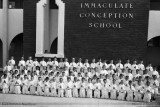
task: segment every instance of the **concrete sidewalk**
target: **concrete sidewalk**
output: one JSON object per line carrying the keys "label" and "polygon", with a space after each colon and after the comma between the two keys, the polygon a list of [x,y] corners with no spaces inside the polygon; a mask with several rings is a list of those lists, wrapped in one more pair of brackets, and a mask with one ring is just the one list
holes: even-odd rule
{"label": "concrete sidewalk", "polygon": [[15,107],[22,106],[29,107],[27,106],[36,107],[48,107],[52,106],[57,107],[90,107],[109,107],[129,107],[127,106],[132,107],[147,106],[153,106],[153,105],[158,107],[159,106],[154,103],[151,103],[135,102],[122,101],[106,99],[99,99],[81,98],[64,98],[50,97],[38,96],[24,95],[6,94],[0,94],[0,107],[2,106],[7,107]]}

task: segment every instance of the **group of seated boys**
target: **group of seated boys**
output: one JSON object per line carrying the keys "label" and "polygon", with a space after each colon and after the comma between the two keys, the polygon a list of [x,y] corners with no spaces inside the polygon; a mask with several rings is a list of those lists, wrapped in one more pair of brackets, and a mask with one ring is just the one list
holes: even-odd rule
{"label": "group of seated boys", "polygon": [[123,65],[119,59],[116,64],[111,60],[108,64],[105,59],[103,61],[99,58],[96,62],[96,59],[92,59],[91,64],[86,58],[83,64],[81,58],[78,59],[77,64],[74,57],[70,63],[69,63],[67,58],[62,59],[58,62],[56,56],[54,59],[48,58],[48,61],[45,61],[45,57],[39,62],[36,57],[33,62],[32,57],[29,57],[27,61],[25,61],[23,56],[16,66],[16,63],[13,56],[7,63],[3,70],[3,74],[1,78],[0,87],[2,89],[2,93],[6,94],[8,93],[34,95],[42,96],[61,97],[65,97],[72,98],[70,97],[81,98],[92,98],[122,100],[141,102],[149,102],[155,99],[156,96],[159,95],[159,74],[155,67],[149,64],[145,67],[142,60],[138,63],[135,59],[131,65],[129,58]]}

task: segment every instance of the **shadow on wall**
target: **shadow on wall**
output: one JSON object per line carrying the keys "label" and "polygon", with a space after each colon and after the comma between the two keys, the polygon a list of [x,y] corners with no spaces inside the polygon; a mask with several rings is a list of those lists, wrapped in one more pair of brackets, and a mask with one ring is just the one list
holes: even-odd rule
{"label": "shadow on wall", "polygon": [[158,37],[153,38],[149,41],[148,42],[147,56],[148,62],[150,62],[154,65],[152,66],[157,66],[160,72],[160,36],[156,36]]}
{"label": "shadow on wall", "polygon": [[9,59],[11,56],[15,56],[14,57],[17,64],[18,62],[21,58],[22,55],[23,57],[23,33],[20,34],[16,36],[15,37],[12,41],[9,48]]}

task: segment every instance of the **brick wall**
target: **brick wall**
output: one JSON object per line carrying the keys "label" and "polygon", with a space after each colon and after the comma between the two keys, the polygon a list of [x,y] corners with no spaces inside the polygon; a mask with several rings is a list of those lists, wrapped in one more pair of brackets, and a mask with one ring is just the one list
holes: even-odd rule
{"label": "brick wall", "polygon": [[[124,59],[128,58],[133,59],[142,59],[146,60],[147,39],[148,31],[148,27],[149,5],[149,0],[93,0],[95,1],[90,0],[86,0],[86,3],[87,2],[93,2],[97,3],[102,2],[117,2],[134,1],[134,9],[130,10],[124,9],[118,9],[120,10],[115,9],[110,12],[134,12],[135,16],[134,19],[125,19],[127,20],[119,19],[115,19],[107,20],[109,19],[104,19],[98,20],[100,19],[85,18],[81,18],[79,17],[79,13],[84,12],[107,12],[110,10],[104,9],[90,9],[86,10],[86,9],[82,10],[80,7],[80,3],[84,3],[85,1],[85,0],[62,0],[66,3],[65,18],[65,57],[69,58],[74,57],[89,58],[89,59],[101,57],[101,58],[110,59],[115,59],[119,58]],[[97,28],[89,28],[87,24],[90,22],[121,22],[124,28],[120,29],[109,29],[103,28],[105,29]]]}
{"label": "brick wall", "polygon": [[[136,15],[136,16],[133,21],[128,19],[124,20],[112,20],[114,19],[108,21],[113,21],[113,22],[120,21],[123,25],[123,29],[91,29],[87,27],[88,22],[96,22],[97,20],[97,19],[93,20],[94,19],[85,19],[79,18],[79,14],[81,11],[79,3],[84,2],[86,1],[84,0],[62,0],[66,3],[65,18],[65,57],[71,58],[72,57],[79,57],[92,59],[93,57],[97,58],[99,57],[107,59],[115,59],[119,58],[124,59],[128,58],[133,59],[142,59],[146,60],[147,39],[148,31],[148,22],[149,4],[149,0],[124,0],[125,1],[135,1],[136,5],[133,10]],[[36,45],[36,4],[38,0],[24,0],[24,53],[25,57],[28,57],[29,55],[33,56],[35,55]],[[94,0],[95,3],[96,2],[105,2],[124,1],[122,0]],[[104,9],[100,10],[96,10],[95,8],[94,12],[106,12],[108,11]],[[51,3],[51,9],[57,8],[54,4],[52,5]],[[128,10],[124,10],[122,9],[118,12],[128,12]],[[104,20],[98,20],[99,21],[103,22],[107,22],[107,20],[102,19]],[[93,1],[87,0],[87,2],[93,2]],[[88,12],[92,11],[93,13],[93,10],[88,10]],[[112,12],[116,11],[118,10],[112,10]],[[84,13],[87,10],[83,10]]]}
{"label": "brick wall", "polygon": [[40,0],[24,0],[24,7],[23,5],[24,11],[24,39],[23,37],[24,41],[24,56],[26,57],[30,56],[34,56],[36,51],[36,3]]}

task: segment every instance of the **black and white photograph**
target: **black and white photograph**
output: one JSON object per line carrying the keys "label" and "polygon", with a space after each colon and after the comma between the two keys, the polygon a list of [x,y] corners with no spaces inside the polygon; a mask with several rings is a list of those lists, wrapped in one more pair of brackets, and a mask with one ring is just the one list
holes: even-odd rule
{"label": "black and white photograph", "polygon": [[160,107],[160,0],[0,0],[0,107]]}

